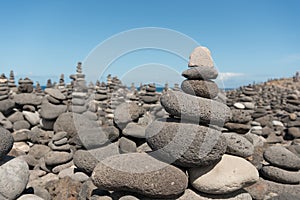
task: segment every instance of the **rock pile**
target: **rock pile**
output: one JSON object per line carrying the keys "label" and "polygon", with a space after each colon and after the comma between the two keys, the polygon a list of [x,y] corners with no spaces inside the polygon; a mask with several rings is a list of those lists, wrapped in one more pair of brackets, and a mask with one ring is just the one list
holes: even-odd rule
{"label": "rock pile", "polygon": [[9,94],[10,90],[8,84],[8,80],[4,74],[3,73],[0,77],[0,101],[3,100],[7,99],[9,98]]}
{"label": "rock pile", "polygon": [[15,79],[13,70],[11,70],[10,73],[9,82],[8,80],[8,85],[11,91],[13,92],[17,92],[17,87],[15,83]]}
{"label": "rock pile", "polygon": [[19,85],[18,88],[18,93],[32,93],[33,91],[33,81],[31,80],[27,77],[23,80],[24,79],[19,79],[18,84]]}

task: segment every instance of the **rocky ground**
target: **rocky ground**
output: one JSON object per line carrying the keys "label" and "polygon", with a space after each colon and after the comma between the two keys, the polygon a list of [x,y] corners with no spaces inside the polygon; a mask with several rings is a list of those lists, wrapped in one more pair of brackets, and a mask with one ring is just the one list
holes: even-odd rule
{"label": "rocky ground", "polygon": [[129,89],[123,86],[119,78],[108,76],[106,82],[86,85],[80,62],[76,74],[70,76],[73,81],[67,85],[62,74],[58,84],[53,84],[49,80],[46,88],[43,92],[38,83],[33,88],[33,81],[27,78],[15,84],[13,71],[7,79],[3,74],[0,79],[0,199],[38,200],[43,199],[47,200],[78,199],[101,200],[118,199],[122,200],[151,199],[205,200],[212,199],[242,200],[246,199],[300,199],[300,83],[298,78],[274,80],[265,83],[246,86],[232,91],[222,92],[214,82],[219,73],[215,70],[208,48],[197,47],[191,54],[189,68],[181,73],[186,79],[181,84],[181,88],[170,89],[166,87],[162,93],[158,93],[154,84],[142,85],[138,90],[133,86]]}

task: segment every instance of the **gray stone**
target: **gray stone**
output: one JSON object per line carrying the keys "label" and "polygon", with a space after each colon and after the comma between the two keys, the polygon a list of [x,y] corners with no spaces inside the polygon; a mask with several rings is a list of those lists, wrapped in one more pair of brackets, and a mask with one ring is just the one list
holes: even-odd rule
{"label": "gray stone", "polygon": [[39,159],[43,157],[52,150],[48,147],[49,146],[38,144],[34,144],[36,145],[33,145],[30,149],[28,154],[33,156],[35,159]]}
{"label": "gray stone", "polygon": [[27,141],[28,139],[28,135],[30,131],[26,129],[21,129],[23,130],[19,130],[12,133],[13,138],[15,142]]}
{"label": "gray stone", "polygon": [[23,114],[21,112],[17,111],[15,112],[8,117],[9,118],[7,119],[13,123],[21,120],[24,120]]}
{"label": "gray stone", "polygon": [[41,128],[43,128],[45,130],[53,130],[54,126],[55,120],[51,120],[43,119],[44,118],[40,119],[40,124]]}
{"label": "gray stone", "polygon": [[48,94],[53,97],[59,100],[64,100],[66,98],[64,94],[60,92],[60,90],[52,88],[46,88],[44,92],[47,94]]}
{"label": "gray stone", "polygon": [[124,137],[121,137],[119,140],[119,148],[121,153],[132,153],[137,151],[137,148],[136,143]]}
{"label": "gray stone", "polygon": [[218,94],[219,90],[217,84],[212,81],[206,80],[184,80],[181,85],[181,87],[184,92],[192,95],[201,97],[211,99],[215,98]]}
{"label": "gray stone", "polygon": [[15,106],[15,102],[13,100],[7,99],[5,100],[0,101],[0,112],[5,113],[6,113],[12,110]]}
{"label": "gray stone", "polygon": [[249,140],[242,136],[238,134],[234,133],[225,133],[222,135],[226,138],[227,144],[227,148],[226,152],[230,154],[240,156],[245,158],[251,156],[254,152],[254,147],[252,143]]}
{"label": "gray stone", "polygon": [[24,190],[29,180],[29,168],[26,162],[18,158],[16,158],[11,160],[0,166],[0,199],[16,199]]}
{"label": "gray stone", "polygon": [[65,105],[55,105],[50,103],[46,101],[45,100],[41,106],[41,110],[40,111],[41,117],[45,119],[50,120],[56,119],[59,115],[66,112],[67,110],[67,106]]}
{"label": "gray stone", "polygon": [[66,137],[67,137],[67,133],[62,131],[60,132],[55,133],[53,137],[52,138],[53,141],[57,141],[62,139]]}
{"label": "gray stone", "polygon": [[13,146],[14,140],[12,134],[7,130],[1,127],[0,128],[0,139],[1,137],[0,142],[0,160],[6,155],[7,155],[12,148]]}
{"label": "gray stone", "polygon": [[252,198],[250,194],[246,192],[241,190],[239,191],[228,194],[224,194],[216,195],[201,193],[197,193],[194,191],[190,189],[187,189],[182,196],[175,200],[252,200]]}
{"label": "gray stone", "polygon": [[252,111],[247,110],[235,109],[230,110],[232,111],[232,117],[230,121],[235,123],[239,123],[243,124],[247,123],[252,120],[251,113],[252,115]]}
{"label": "gray stone", "polygon": [[13,124],[13,128],[15,131],[23,129],[29,129],[31,126],[28,121],[24,120],[20,120],[22,121],[18,121]]}
{"label": "gray stone", "polygon": [[118,144],[112,144],[108,145],[108,146],[90,150],[89,151],[85,150],[79,150],[75,152],[73,160],[76,167],[84,172],[88,174],[91,174],[97,164],[101,161],[108,157],[119,154],[119,151]]}
{"label": "gray stone", "polygon": [[225,105],[216,101],[200,97],[196,97],[191,95],[186,94],[182,92],[169,90],[162,95],[160,100],[162,105],[166,111],[170,114],[174,116],[181,117],[182,119],[200,123],[223,125],[227,121],[228,121],[231,116],[231,112],[229,108]]}
{"label": "gray stone", "polygon": [[69,112],[71,113],[64,113],[59,116],[56,121],[53,128],[55,132],[65,131],[68,135],[68,138],[76,136],[78,133],[79,128],[83,128],[81,129],[88,128],[97,127],[97,123],[90,120],[79,114],[73,113]]}
{"label": "gray stone", "polygon": [[264,158],[270,163],[275,166],[285,169],[298,170],[300,169],[300,158],[296,155],[284,147],[280,146],[272,146],[265,150],[264,154]]}
{"label": "gray stone", "polygon": [[182,72],[182,76],[183,76],[188,79],[192,80],[194,79],[199,80],[216,79],[218,75],[218,71],[213,67],[200,66],[198,67],[194,67],[186,70]]}
{"label": "gray stone", "polygon": [[42,101],[42,97],[35,95],[37,94],[27,93],[21,93],[23,94],[18,94],[14,95],[14,98],[13,98],[16,103],[23,106],[24,105],[32,105],[36,106],[41,105]]}
{"label": "gray stone", "polygon": [[260,171],[263,176],[271,180],[279,183],[290,184],[299,184],[300,182],[300,172],[298,171],[289,171],[272,166],[264,166]]}
{"label": "gray stone", "polygon": [[139,194],[155,198],[169,198],[180,195],[187,187],[188,183],[188,179],[184,172],[177,168],[157,160],[147,154],[141,153],[132,153],[130,154],[123,154],[107,158],[98,164],[94,170],[92,175],[92,179],[94,183],[98,188],[102,188],[108,190],[118,191],[122,190],[124,191],[135,192]]}
{"label": "gray stone", "polygon": [[194,188],[200,192],[203,192],[209,194],[225,194],[233,192],[238,190],[246,186],[253,184],[259,180],[259,176],[258,172],[254,166],[250,163],[244,159],[239,157],[228,155],[224,155],[221,161],[216,164],[208,166],[193,168],[189,169],[189,174],[190,182]]}
{"label": "gray stone", "polygon": [[27,195],[23,195],[16,200],[44,200],[44,199],[36,195],[32,194],[25,194]]}
{"label": "gray stone", "polygon": [[146,132],[147,143],[151,147],[154,152],[150,154],[159,158],[169,163],[173,163],[180,166],[187,167],[193,167],[212,164],[220,160],[222,156],[226,150],[227,144],[225,139],[219,131],[203,126],[192,124],[182,123],[174,121],[176,120],[169,119],[168,123],[163,120],[159,120],[155,121],[147,127]]}
{"label": "gray stone", "polygon": [[227,122],[229,123],[225,123],[224,127],[230,130],[230,131],[242,134],[245,134],[250,131],[251,127],[250,125],[246,124],[235,123]]}
{"label": "gray stone", "polygon": [[72,153],[65,152],[51,151],[49,152],[45,155],[45,163],[50,166],[53,166],[62,164],[66,163],[72,159],[73,157]]}
{"label": "gray stone", "polygon": [[132,123],[128,123],[126,127],[124,128],[122,132],[125,136],[129,136],[137,138],[145,138],[145,131],[147,127],[142,125],[136,124],[138,123],[130,122]]}
{"label": "gray stone", "polygon": [[38,123],[39,125],[40,118],[38,112],[34,112],[24,111],[22,112],[26,120],[33,126],[37,125]]}
{"label": "gray stone", "polygon": [[118,106],[117,107],[114,113],[114,122],[122,129],[130,122],[137,120],[144,112],[144,110],[136,104],[134,103],[123,103]]}

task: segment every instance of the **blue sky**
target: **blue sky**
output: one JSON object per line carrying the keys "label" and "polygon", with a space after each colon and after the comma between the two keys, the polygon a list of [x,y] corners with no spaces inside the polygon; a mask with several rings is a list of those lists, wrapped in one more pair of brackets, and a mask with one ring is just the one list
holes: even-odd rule
{"label": "blue sky", "polygon": [[[205,1],[153,0],[149,1],[143,0],[106,0],[89,0],[85,1],[71,0],[28,0],[24,1],[18,0],[5,1],[0,0],[1,9],[0,16],[0,72],[9,73],[10,69],[14,70],[18,78],[26,76],[45,84],[48,77],[57,82],[60,74],[64,73],[66,77],[75,72],[76,61],[84,61],[89,54],[95,47],[108,38],[121,32],[136,28],[149,27],[160,27],[175,30],[192,38],[200,44],[206,46],[211,50],[213,58],[222,77],[225,87],[232,87],[279,77],[291,77],[295,72],[300,70],[300,14],[299,10],[300,0],[215,0]],[[127,72],[137,66],[145,66],[149,63],[158,63],[172,68],[179,73],[187,68],[187,61],[161,51],[144,50],[139,52],[133,52],[117,60],[109,73],[122,77],[129,83]],[[166,70],[160,73],[161,83],[174,75]],[[145,77],[141,76],[139,81],[148,81]],[[145,72],[149,77],[157,75]],[[148,65],[148,72],[155,70],[149,69],[152,65]],[[178,77],[174,77],[175,82],[180,81]],[[140,77],[134,73],[133,77]]]}

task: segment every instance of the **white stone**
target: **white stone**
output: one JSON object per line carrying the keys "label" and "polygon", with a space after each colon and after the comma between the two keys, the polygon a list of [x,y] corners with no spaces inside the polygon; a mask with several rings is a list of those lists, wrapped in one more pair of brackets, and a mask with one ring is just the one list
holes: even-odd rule
{"label": "white stone", "polygon": [[201,192],[212,194],[224,194],[236,191],[244,187],[252,184],[259,180],[259,174],[256,168],[249,162],[242,158],[234,156],[228,155],[223,155],[222,160],[215,165],[193,168],[189,170],[190,182],[195,189]]}
{"label": "white stone", "polygon": [[25,153],[29,152],[30,148],[29,145],[24,142],[14,142],[13,147],[13,149],[19,150],[25,152]]}
{"label": "white stone", "polygon": [[275,120],[273,120],[272,123],[274,126],[279,126],[284,127],[283,123],[279,121]]}
{"label": "white stone", "polygon": [[35,113],[27,111],[24,111],[22,112],[26,120],[33,126],[39,124],[40,119],[39,114],[38,112],[33,112]]}
{"label": "white stone", "polygon": [[23,195],[19,198],[16,200],[44,200],[44,199],[38,196],[31,194],[25,194],[27,195]]}
{"label": "white stone", "polygon": [[234,107],[238,109],[245,109],[245,105],[241,103],[237,102],[238,103],[234,103]]}

